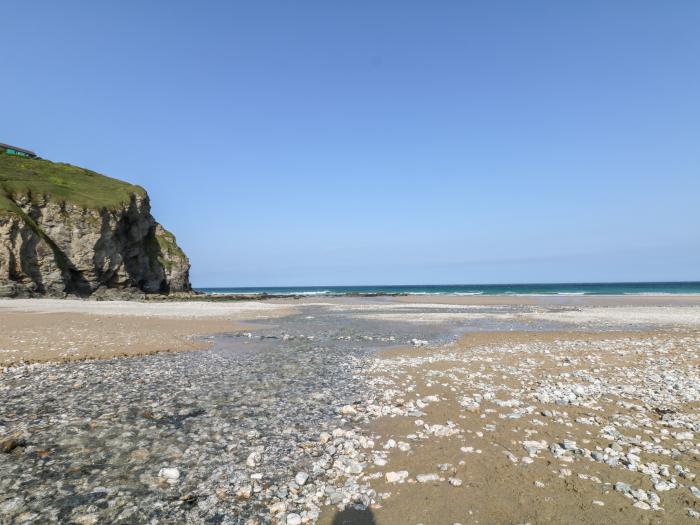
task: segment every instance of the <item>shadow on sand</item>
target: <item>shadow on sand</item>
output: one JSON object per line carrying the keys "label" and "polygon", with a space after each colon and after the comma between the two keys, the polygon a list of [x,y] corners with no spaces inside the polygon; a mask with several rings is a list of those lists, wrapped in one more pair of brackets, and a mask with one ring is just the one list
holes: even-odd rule
{"label": "shadow on sand", "polygon": [[346,509],[336,514],[332,522],[332,525],[376,525],[376,522],[370,509],[364,510]]}

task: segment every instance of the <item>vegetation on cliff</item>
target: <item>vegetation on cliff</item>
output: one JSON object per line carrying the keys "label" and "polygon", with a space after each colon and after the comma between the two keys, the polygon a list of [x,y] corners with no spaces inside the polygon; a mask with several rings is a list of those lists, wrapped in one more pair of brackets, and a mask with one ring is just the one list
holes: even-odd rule
{"label": "vegetation on cliff", "polygon": [[29,159],[0,154],[0,211],[11,212],[17,211],[13,196],[18,195],[28,196],[36,202],[47,200],[58,203],[71,203],[83,208],[94,209],[116,209],[128,204],[132,195],[145,195],[145,190],[141,187],[102,175],[93,171],[67,164],[40,159]]}

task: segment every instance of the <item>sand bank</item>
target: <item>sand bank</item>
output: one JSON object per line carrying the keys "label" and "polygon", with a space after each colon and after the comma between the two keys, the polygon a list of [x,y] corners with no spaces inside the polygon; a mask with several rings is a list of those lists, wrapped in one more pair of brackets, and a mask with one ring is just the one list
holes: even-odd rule
{"label": "sand bank", "polygon": [[286,315],[293,311],[290,306],[255,302],[218,303],[196,302],[182,302],[144,303],[129,301],[97,302],[93,301],[39,299],[15,300],[1,299],[0,304],[0,367],[20,362],[61,361],[77,359],[140,355],[159,352],[201,349],[209,345],[199,337],[244,329],[247,321]]}

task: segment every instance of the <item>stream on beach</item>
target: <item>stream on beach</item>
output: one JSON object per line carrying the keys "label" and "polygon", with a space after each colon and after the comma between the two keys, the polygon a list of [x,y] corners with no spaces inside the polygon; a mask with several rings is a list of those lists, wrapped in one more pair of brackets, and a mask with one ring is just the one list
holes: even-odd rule
{"label": "stream on beach", "polygon": [[[7,369],[0,377],[0,440],[5,448],[0,455],[0,523],[246,523],[251,516],[270,523],[270,505],[282,501],[287,511],[303,512],[298,472],[320,475],[311,464],[319,455],[310,443],[318,443],[320,433],[353,426],[339,411],[340,407],[365,402],[377,394],[361,380],[367,359],[379,349],[401,345],[446,344],[468,330],[560,329],[552,322],[534,324],[479,315],[502,311],[488,306],[470,308],[474,320],[451,319],[449,314],[464,312],[464,307],[393,305],[376,300],[376,306],[350,301],[344,304],[299,305],[295,315],[257,322],[253,330],[212,336],[209,350],[56,364],[23,365]],[[425,314],[427,321],[406,322],[396,319],[407,312]],[[529,310],[528,306],[508,306],[510,313]],[[313,521],[317,512],[303,513],[305,521]],[[327,492],[333,502],[335,493]]]}

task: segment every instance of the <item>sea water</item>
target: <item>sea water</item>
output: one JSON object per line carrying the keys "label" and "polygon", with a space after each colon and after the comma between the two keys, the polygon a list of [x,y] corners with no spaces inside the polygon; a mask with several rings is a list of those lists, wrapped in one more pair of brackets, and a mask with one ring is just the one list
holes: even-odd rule
{"label": "sea water", "polygon": [[625,283],[559,283],[537,284],[468,284],[446,285],[404,285],[326,286],[272,287],[228,287],[198,288],[199,291],[209,294],[294,295],[324,296],[351,295],[451,295],[457,296],[482,295],[656,295],[700,295],[700,282],[627,282]]}

